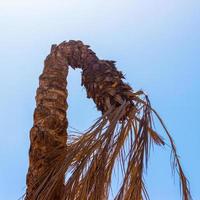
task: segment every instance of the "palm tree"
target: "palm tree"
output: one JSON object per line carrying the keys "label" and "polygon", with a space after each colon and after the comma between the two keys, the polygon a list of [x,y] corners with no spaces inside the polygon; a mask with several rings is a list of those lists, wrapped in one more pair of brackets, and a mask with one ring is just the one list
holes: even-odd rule
{"label": "palm tree", "polygon": [[[153,118],[157,117],[165,131],[170,141],[173,156],[172,163],[172,167],[178,172],[180,179],[182,195],[183,200],[190,200],[191,198],[187,180],[182,169],[173,139],[167,129],[157,112],[152,108],[147,95],[142,91],[133,91],[131,87],[123,81],[124,77],[122,73],[116,69],[114,61],[100,60],[88,46],[79,41],[72,40],[58,45],[53,45],[50,53],[45,60],[45,66],[42,74],[40,77],[40,84],[37,90],[36,101],[37,106],[34,113],[34,125],[30,132],[30,136],[31,144],[29,154],[30,161],[27,177],[27,189],[25,199],[28,200],[93,200],[105,200],[109,198],[109,193],[111,185],[113,171],[118,163],[121,167],[121,172],[123,180],[118,192],[114,198],[116,200],[138,200],[149,199],[147,191],[145,187],[143,173],[148,164],[148,160],[151,146],[156,145],[165,146],[165,141],[153,128]],[[88,98],[92,98],[96,105],[97,109],[102,112],[102,116],[83,134],[67,135],[67,122],[66,111],[67,107],[66,98],[67,98],[66,81],[69,66],[82,69],[82,84],[86,89]]]}

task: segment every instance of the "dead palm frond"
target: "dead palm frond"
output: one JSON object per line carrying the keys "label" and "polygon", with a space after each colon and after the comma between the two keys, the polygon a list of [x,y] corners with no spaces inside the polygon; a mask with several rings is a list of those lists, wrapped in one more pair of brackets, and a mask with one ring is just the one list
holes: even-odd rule
{"label": "dead palm frond", "polygon": [[[138,105],[139,110],[132,106],[132,111],[129,111],[129,116],[126,118],[122,118],[130,104],[129,102],[124,102],[121,106],[116,109],[112,108],[106,113],[85,133],[81,136],[73,139],[69,145],[67,152],[60,152],[60,155],[66,154],[65,160],[58,165],[54,170],[53,174],[51,174],[51,178],[47,180],[43,193],[49,195],[53,189],[59,182],[58,180],[65,174],[71,174],[66,181],[62,199],[71,200],[92,199],[97,200],[108,199],[110,186],[112,181],[112,174],[117,162],[118,162],[122,165],[123,173],[122,183],[118,192],[114,199],[119,200],[129,200],[133,199],[137,200],[144,199],[149,199],[143,176],[144,168],[147,168],[148,160],[150,151],[150,147],[154,144],[163,146],[165,143],[162,137],[157,134],[152,128],[152,112],[156,112],[152,109],[147,96],[145,96],[146,101],[142,100]],[[182,185],[183,197],[184,200],[190,199],[190,192],[189,192],[187,180],[180,165],[174,144],[172,142],[172,150],[174,154],[174,169],[178,163],[178,172],[180,176],[180,180]],[[171,137],[169,134],[162,121],[161,122],[171,141]],[[157,116],[159,120],[161,120],[159,116]]]}

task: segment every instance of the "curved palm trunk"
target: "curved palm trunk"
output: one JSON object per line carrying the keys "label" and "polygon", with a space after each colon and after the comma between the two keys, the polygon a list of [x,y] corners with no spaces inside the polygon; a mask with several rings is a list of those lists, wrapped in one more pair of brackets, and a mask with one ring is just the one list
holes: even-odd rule
{"label": "curved palm trunk", "polygon": [[[42,198],[36,191],[40,185],[42,179],[47,178],[44,174],[57,165],[56,162],[51,163],[55,156],[55,149],[59,149],[61,153],[66,150],[67,136],[66,130],[67,128],[67,121],[66,114],[67,104],[66,100],[67,96],[67,92],[66,88],[67,84],[68,64],[74,67],[82,66],[83,68],[91,65],[98,60],[94,53],[88,49],[88,46],[84,46],[82,42],[71,41],[67,43],[64,42],[58,46],[52,45],[51,53],[47,57],[45,61],[45,66],[42,74],[40,77],[40,82],[38,90],[37,88],[36,101],[36,108],[34,114],[34,125],[30,132],[30,141],[31,143],[29,153],[29,168],[27,176],[27,183],[26,200],[38,199]],[[60,184],[56,187],[51,199],[59,199],[62,194],[64,179],[64,175],[59,180]],[[60,163],[63,160],[59,160]]]}
{"label": "curved palm trunk", "polygon": [[[184,200],[190,200],[190,194],[187,181],[180,164],[174,143],[164,124],[156,111],[152,109],[148,98],[142,91],[134,92],[130,86],[123,82],[124,77],[122,73],[117,70],[113,61],[99,60],[93,51],[80,41],[64,42],[57,46],[53,44],[51,52],[45,61],[45,67],[43,73],[40,77],[40,85],[37,91],[36,99],[37,105],[34,115],[34,125],[30,133],[31,144],[30,151],[30,164],[27,176],[27,185],[26,200],[47,200],[59,199],[66,200],[101,200],[108,199],[113,170],[116,162],[120,157],[123,169],[123,181],[115,200],[140,200],[149,198],[143,180],[143,173],[144,169],[147,164],[151,144],[164,145],[164,140],[152,129],[152,113],[159,119],[169,138],[172,148],[173,158],[173,165],[179,173]],[[102,117],[84,134],[67,142],[67,135],[66,131],[67,125],[66,113],[67,105],[66,100],[67,96],[66,85],[66,79],[69,65],[74,68],[82,68],[82,83],[86,89],[88,98],[92,98],[96,105],[98,110],[102,111]],[[70,177],[65,181],[65,174],[71,169]],[[124,147],[128,144],[128,148]]]}

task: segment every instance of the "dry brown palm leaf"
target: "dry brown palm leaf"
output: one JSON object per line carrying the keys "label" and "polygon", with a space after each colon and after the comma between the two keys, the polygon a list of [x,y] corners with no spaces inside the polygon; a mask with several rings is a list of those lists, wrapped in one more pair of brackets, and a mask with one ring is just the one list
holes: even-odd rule
{"label": "dry brown palm leaf", "polygon": [[[123,175],[123,181],[119,191],[114,199],[119,200],[129,200],[133,199],[137,200],[144,199],[149,199],[147,191],[145,187],[143,173],[145,167],[147,166],[151,144],[161,145],[165,144],[163,140],[152,128],[152,109],[146,96],[145,95],[146,101],[142,106],[139,111],[133,107],[132,112],[129,111],[129,117],[122,120],[121,119],[130,103],[129,102],[125,102],[119,107],[115,109],[111,108],[105,115],[92,126],[90,130],[81,136],[73,139],[71,144],[69,146],[69,152],[66,151],[66,160],[55,169],[52,179],[47,181],[46,189],[48,189],[44,192],[50,194],[53,190],[51,185],[57,186],[59,178],[63,176],[63,173],[71,174],[66,181],[63,198],[68,200],[73,199],[79,200],[84,199],[108,199],[110,186],[112,181],[112,174],[117,161],[122,158],[121,164],[125,172]],[[175,160],[178,164],[181,181],[184,200],[190,199],[190,195],[187,181],[184,175],[174,146],[172,146],[172,149],[175,154]],[[128,147],[125,147],[128,139]],[[72,161],[70,165],[70,160]]]}

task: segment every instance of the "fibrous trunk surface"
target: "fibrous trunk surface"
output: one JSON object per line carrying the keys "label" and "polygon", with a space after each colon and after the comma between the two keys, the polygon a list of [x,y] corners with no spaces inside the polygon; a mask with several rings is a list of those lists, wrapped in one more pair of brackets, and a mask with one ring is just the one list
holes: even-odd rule
{"label": "fibrous trunk surface", "polygon": [[[166,131],[172,146],[172,151],[174,158],[174,164],[180,176],[183,199],[186,200],[190,199],[190,195],[187,182],[179,162],[174,143],[158,114],[152,109],[148,98],[142,91],[134,92],[130,86],[123,81],[124,77],[122,73],[116,69],[114,61],[100,60],[88,46],[79,41],[64,42],[59,45],[52,45],[51,52],[46,58],[43,72],[40,78],[40,82],[36,97],[36,108],[34,114],[34,123],[30,133],[31,144],[29,154],[29,168],[27,176],[27,183],[26,200],[45,199],[50,200],[59,199],[76,200],[101,200],[108,199],[113,170],[117,159],[121,158],[123,169],[123,181],[118,192],[114,198],[118,200],[140,200],[149,198],[143,181],[143,172],[144,166],[148,159],[150,144],[153,143],[160,145],[164,145],[164,140],[152,129],[152,112],[157,116]],[[86,89],[88,98],[92,98],[96,105],[97,109],[102,112],[102,117],[93,125],[89,131],[84,134],[67,142],[67,119],[66,115],[67,103],[67,92],[66,88],[67,84],[68,66],[82,69],[82,84]],[[65,175],[70,168],[70,177],[66,180]],[[123,146],[129,144],[128,148]]]}

